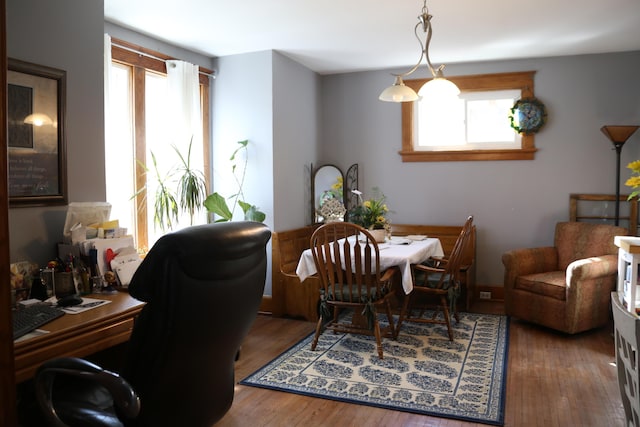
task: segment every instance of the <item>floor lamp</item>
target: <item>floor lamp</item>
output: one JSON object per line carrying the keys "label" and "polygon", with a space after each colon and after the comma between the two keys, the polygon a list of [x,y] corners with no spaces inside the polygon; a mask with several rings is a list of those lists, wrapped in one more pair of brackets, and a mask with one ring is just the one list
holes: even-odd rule
{"label": "floor lamp", "polygon": [[619,226],[620,190],[620,160],[622,147],[628,139],[640,126],[602,126],[601,130],[610,140],[614,145],[616,152],[616,188],[615,211],[615,225]]}

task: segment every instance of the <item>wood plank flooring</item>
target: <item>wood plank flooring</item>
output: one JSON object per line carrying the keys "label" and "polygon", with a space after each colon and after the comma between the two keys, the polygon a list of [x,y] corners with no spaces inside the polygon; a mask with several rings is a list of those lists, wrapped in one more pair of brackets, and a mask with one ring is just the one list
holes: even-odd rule
{"label": "wood plank flooring", "polygon": [[[624,413],[618,389],[614,354],[613,325],[573,336],[563,334],[512,319],[510,327],[510,336],[505,413],[505,427],[553,427],[557,426],[610,427],[624,425]],[[311,427],[320,426],[406,426],[459,427],[484,426],[480,424],[407,413],[245,386],[237,385],[234,402],[230,410],[216,426],[222,427],[297,426]],[[236,378],[238,382],[264,365],[314,330],[314,323],[260,315],[243,345],[240,358],[236,366]],[[474,305],[474,312],[500,313],[501,304]]]}

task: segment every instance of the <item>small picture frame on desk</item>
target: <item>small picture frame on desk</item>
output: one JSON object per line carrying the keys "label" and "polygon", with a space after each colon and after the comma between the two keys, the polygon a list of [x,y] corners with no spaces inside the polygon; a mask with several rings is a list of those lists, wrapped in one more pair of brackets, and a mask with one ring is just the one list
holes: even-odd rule
{"label": "small picture frame on desk", "polygon": [[42,205],[67,205],[65,118],[66,71],[9,58],[7,78],[8,154],[8,180],[9,202],[11,207]]}

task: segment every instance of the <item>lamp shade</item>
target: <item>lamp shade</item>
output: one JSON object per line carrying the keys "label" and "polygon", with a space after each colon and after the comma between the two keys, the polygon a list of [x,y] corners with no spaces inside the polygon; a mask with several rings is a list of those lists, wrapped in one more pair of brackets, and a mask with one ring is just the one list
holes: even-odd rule
{"label": "lamp shade", "polygon": [[640,126],[615,126],[605,126],[601,127],[601,131],[609,138],[612,143],[617,144],[624,144],[627,140]]}
{"label": "lamp shade", "polygon": [[403,102],[414,101],[420,98],[419,97],[418,94],[412,89],[404,84],[403,80],[400,76],[396,76],[396,79],[393,85],[385,89],[379,96],[379,100],[383,101],[392,102]]}
{"label": "lamp shade", "polygon": [[443,77],[435,77],[427,82],[419,89],[418,94],[421,97],[432,97],[440,99],[457,97],[460,93],[460,89],[452,82]]}

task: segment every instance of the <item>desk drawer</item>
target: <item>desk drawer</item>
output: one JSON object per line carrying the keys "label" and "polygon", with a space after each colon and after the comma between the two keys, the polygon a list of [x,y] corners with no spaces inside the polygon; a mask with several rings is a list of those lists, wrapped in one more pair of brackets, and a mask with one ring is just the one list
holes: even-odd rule
{"label": "desk drawer", "polygon": [[[134,322],[134,318],[127,318],[119,321],[102,324],[90,329],[80,330],[73,334],[69,333],[53,333],[45,337],[34,339],[34,345],[27,347],[22,352],[20,348],[16,348],[15,359],[16,382],[21,382],[32,377],[40,365],[47,360],[58,357],[83,357],[127,341],[130,337]],[[47,338],[46,343],[43,338]]]}

